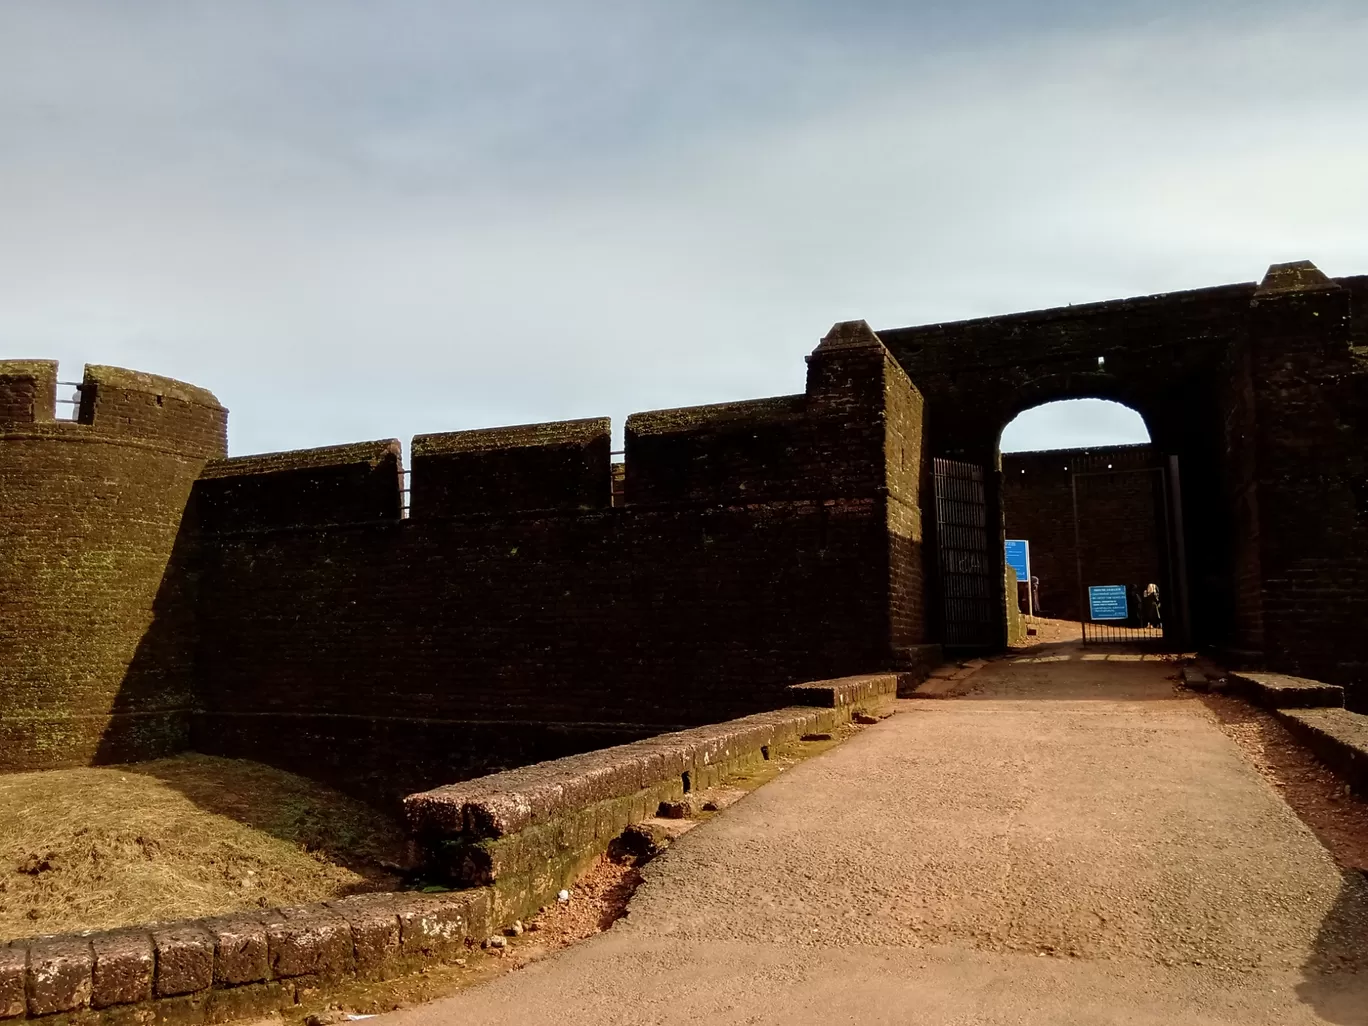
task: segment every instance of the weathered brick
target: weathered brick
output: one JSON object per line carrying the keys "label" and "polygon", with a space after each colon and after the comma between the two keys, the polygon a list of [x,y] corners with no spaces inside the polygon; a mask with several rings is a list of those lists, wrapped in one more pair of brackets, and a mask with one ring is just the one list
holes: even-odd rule
{"label": "weathered brick", "polygon": [[26,944],[0,946],[0,1019],[14,1018],[24,1015],[26,1010],[26,978],[28,950]]}
{"label": "weathered brick", "polygon": [[220,985],[236,985],[266,980],[269,975],[269,958],[266,928],[259,916],[244,915],[207,918],[202,924],[214,939],[214,981]]}
{"label": "weathered brick", "polygon": [[457,895],[435,895],[416,895],[408,899],[398,912],[401,932],[400,937],[401,952],[406,956],[420,956],[439,959],[453,957],[464,949],[467,939],[481,940],[470,936],[469,907],[466,901]]}
{"label": "weathered brick", "polygon": [[272,976],[291,977],[310,975],[336,975],[350,971],[353,965],[353,943],[351,929],[346,919],[321,904],[276,910],[263,914]]}
{"label": "weathered brick", "polygon": [[94,957],[93,984],[91,1003],[96,1009],[148,1000],[152,997],[155,968],[155,954],[150,933],[141,929],[94,934],[91,939]]}
{"label": "weathered brick", "polygon": [[61,936],[30,941],[26,987],[28,1012],[32,1017],[80,1009],[89,1006],[92,988],[93,957],[90,940],[75,936]]}
{"label": "weathered brick", "polygon": [[215,946],[214,937],[199,923],[181,923],[156,928],[151,932],[156,954],[155,992],[160,997],[190,994],[207,988],[213,983]]}
{"label": "weathered brick", "polygon": [[397,902],[391,894],[362,894],[327,902],[327,907],[347,921],[351,931],[356,971],[360,973],[373,973],[385,967],[399,953],[400,933]]}

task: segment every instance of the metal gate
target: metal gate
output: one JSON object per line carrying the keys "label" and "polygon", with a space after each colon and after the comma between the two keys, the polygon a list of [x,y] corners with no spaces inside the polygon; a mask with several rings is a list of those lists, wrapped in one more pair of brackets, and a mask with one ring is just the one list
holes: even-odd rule
{"label": "metal gate", "polygon": [[[1123,642],[1179,643],[1188,636],[1186,583],[1176,456],[1149,466],[1075,470],[1071,475],[1074,543],[1083,645]],[[1115,547],[1119,533],[1106,517],[1095,517],[1097,509],[1115,504],[1115,493],[1123,487],[1129,490],[1132,520],[1146,523],[1153,529],[1152,563],[1139,580],[1107,569],[1106,551]]]}
{"label": "metal gate", "polygon": [[938,458],[933,461],[939,579],[943,621],[942,644],[949,648],[994,648],[1001,645],[1004,615],[1000,600],[1001,582],[996,579],[999,560],[991,559],[985,499],[983,468],[973,464]]}

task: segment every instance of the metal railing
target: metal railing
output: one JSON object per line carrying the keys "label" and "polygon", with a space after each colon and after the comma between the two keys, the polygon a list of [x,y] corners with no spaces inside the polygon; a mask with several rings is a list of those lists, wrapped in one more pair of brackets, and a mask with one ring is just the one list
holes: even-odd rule
{"label": "metal railing", "polygon": [[55,401],[58,407],[55,413],[55,420],[78,421],[80,411],[82,382],[59,381],[55,383],[59,388],[64,387],[74,388],[75,392],[72,398],[57,398]]}
{"label": "metal railing", "polygon": [[[623,504],[625,492],[625,450],[610,450],[610,506],[619,506]],[[617,457],[622,457],[621,461],[613,462]]]}
{"label": "metal railing", "polygon": [[411,499],[411,470],[399,470],[401,480],[400,495],[400,519],[406,519],[410,517]]}

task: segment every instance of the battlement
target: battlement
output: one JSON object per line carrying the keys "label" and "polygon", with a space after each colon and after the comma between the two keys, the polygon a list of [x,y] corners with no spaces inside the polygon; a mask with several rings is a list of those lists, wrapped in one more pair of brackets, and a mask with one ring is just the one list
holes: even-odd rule
{"label": "battlement", "polygon": [[214,460],[207,464],[195,488],[195,511],[200,525],[206,530],[220,532],[400,519],[401,511],[400,442],[390,439]]}
{"label": "battlement", "polygon": [[420,435],[412,439],[411,516],[415,518],[464,514],[559,509],[598,509],[611,505],[609,418],[579,420]]}
{"label": "battlement", "polygon": [[211,392],[174,379],[111,366],[87,365],[79,389],[80,399],[74,422],[56,418],[57,362],[41,360],[0,360],[0,432],[33,429],[69,440],[95,436],[137,442],[205,458],[222,455],[226,450],[226,411]]}
{"label": "battlement", "polygon": [[[901,419],[902,404],[889,390],[913,396],[916,418],[921,408],[917,392],[866,323],[861,321],[836,324],[809,359],[809,388],[804,394],[635,413],[626,422],[623,506],[718,505],[875,496],[887,488],[888,427]],[[409,519],[416,522],[462,516],[544,512],[598,512],[614,506],[611,425],[607,417],[418,435],[412,440]],[[197,490],[201,526],[214,533],[398,519],[398,442],[367,443],[221,460],[208,465]]]}
{"label": "battlement", "polygon": [[809,490],[802,483],[812,475],[811,448],[802,437],[808,398],[801,394],[750,401],[646,412],[628,416],[625,432],[625,501],[629,503],[757,501],[782,495],[795,496]]}
{"label": "battlement", "polygon": [[0,429],[14,425],[50,422],[54,419],[58,363],[54,361],[32,360],[2,360],[0,364]]}

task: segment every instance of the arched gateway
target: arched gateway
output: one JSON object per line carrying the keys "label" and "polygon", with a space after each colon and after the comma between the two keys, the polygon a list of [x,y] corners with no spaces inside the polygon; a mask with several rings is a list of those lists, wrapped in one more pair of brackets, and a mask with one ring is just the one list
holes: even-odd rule
{"label": "arched gateway", "polygon": [[[982,467],[988,524],[1002,524],[997,444],[1003,426],[1023,410],[1060,398],[1103,398],[1123,403],[1142,414],[1156,452],[1175,457],[1181,476],[1181,506],[1192,643],[1222,648],[1231,661],[1260,662],[1285,671],[1348,683],[1368,676],[1368,485],[1368,276],[1329,279],[1307,260],[1271,266],[1263,281],[877,333],[924,397],[926,446],[932,455]],[[1001,547],[993,538],[994,578],[1001,580]]]}

